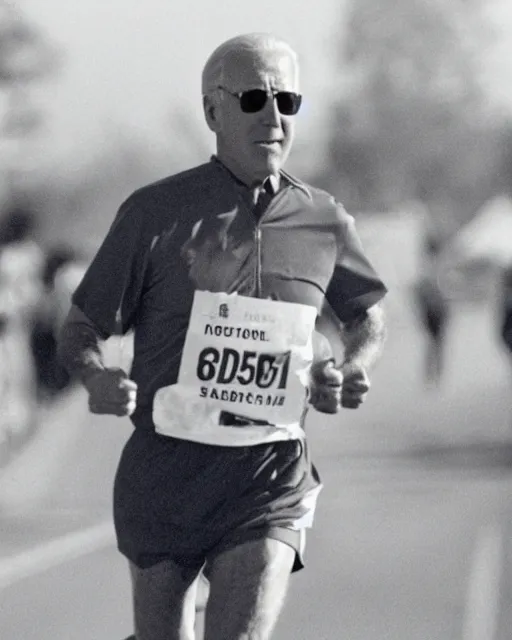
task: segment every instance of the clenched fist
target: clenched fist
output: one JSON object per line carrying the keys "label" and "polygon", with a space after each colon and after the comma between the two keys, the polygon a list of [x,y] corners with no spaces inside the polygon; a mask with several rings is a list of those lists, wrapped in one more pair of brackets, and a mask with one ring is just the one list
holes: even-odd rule
{"label": "clenched fist", "polygon": [[341,395],[341,405],[345,408],[349,408],[354,409],[359,407],[365,399],[367,393],[370,388],[370,381],[365,369],[361,366],[351,363],[345,363],[341,369],[343,377],[343,381]]}
{"label": "clenched fist", "polygon": [[337,413],[342,408],[355,409],[359,407],[365,399],[370,387],[370,381],[364,367],[354,362],[347,361],[340,368],[336,367],[330,343],[324,335],[315,330],[313,337],[313,350],[314,354],[313,363],[310,370],[309,394],[309,402],[319,412],[331,414]]}
{"label": "clenched fist", "polygon": [[106,368],[89,375],[83,383],[89,395],[89,408],[92,413],[99,414],[106,414],[120,416],[128,416],[132,414],[136,408],[137,392],[137,384],[128,378],[127,374],[122,369],[116,368]]}
{"label": "clenched fist", "polygon": [[334,414],[339,411],[341,399],[341,392],[343,377],[339,370],[335,368],[335,363],[331,346],[329,340],[320,332],[315,330],[312,337],[313,347],[313,363],[310,370],[309,391],[309,402],[316,410],[323,413]]}
{"label": "clenched fist", "polygon": [[334,414],[338,412],[341,405],[343,377],[342,373],[336,368],[333,359],[313,363],[310,372],[310,396],[309,400],[312,406],[318,411],[323,413]]}

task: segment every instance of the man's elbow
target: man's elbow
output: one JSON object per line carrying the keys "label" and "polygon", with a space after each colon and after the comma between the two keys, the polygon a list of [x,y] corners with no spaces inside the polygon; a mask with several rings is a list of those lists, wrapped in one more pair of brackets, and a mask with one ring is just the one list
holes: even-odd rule
{"label": "man's elbow", "polygon": [[387,334],[387,329],[385,313],[382,303],[377,303],[371,307],[367,311],[368,317],[370,322],[374,328],[375,332],[384,339]]}
{"label": "man's elbow", "polygon": [[96,348],[105,338],[102,331],[76,306],[72,305],[65,319],[56,336],[57,348],[57,356],[58,360],[62,366],[69,370],[72,366],[76,350],[80,349],[93,347]]}
{"label": "man's elbow", "polygon": [[71,368],[70,364],[72,348],[75,342],[76,332],[76,324],[73,319],[72,309],[71,309],[60,327],[58,327],[56,334],[56,355],[58,363],[69,372]]}
{"label": "man's elbow", "polygon": [[345,332],[350,333],[364,329],[372,335],[384,339],[386,335],[386,322],[385,313],[382,304],[379,302],[368,308],[361,310],[344,323]]}

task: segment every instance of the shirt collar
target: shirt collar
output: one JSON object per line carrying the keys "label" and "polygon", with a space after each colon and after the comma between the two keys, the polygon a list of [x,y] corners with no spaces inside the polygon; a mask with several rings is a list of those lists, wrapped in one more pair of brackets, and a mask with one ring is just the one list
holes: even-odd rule
{"label": "shirt collar", "polygon": [[[226,171],[238,185],[247,189],[252,193],[259,192],[263,186],[269,195],[276,195],[279,191],[283,184],[282,174],[269,176],[262,182],[255,182],[251,184],[248,184],[244,182],[233,173],[216,155],[212,155],[211,160],[219,165],[222,169]],[[288,181],[286,177],[284,181]]]}
{"label": "shirt collar", "polygon": [[[271,175],[264,181],[265,189],[270,195],[274,196],[285,186],[291,185],[301,190],[311,199],[312,197],[310,190],[307,185],[300,180],[281,169],[278,175]],[[210,158],[211,161],[216,163],[223,170],[228,173],[233,180],[240,186],[250,190],[251,195],[256,198],[263,183],[248,185],[241,180],[214,154]],[[267,186],[271,187],[270,191]]]}

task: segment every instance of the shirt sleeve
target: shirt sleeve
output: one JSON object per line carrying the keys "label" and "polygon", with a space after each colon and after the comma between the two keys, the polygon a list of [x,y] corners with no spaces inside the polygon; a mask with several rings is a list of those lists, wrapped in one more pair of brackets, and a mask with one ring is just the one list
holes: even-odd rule
{"label": "shirt sleeve", "polygon": [[338,203],[337,208],[339,230],[338,231],[338,250],[336,264],[326,292],[326,299],[340,321],[346,322],[375,304],[384,297],[387,291],[386,287],[365,254],[361,241],[356,230],[354,218],[346,212],[342,206]]}
{"label": "shirt sleeve", "polygon": [[105,339],[116,333],[125,333],[131,328],[142,290],[145,268],[144,245],[142,231],[143,227],[144,213],[130,198],[120,208],[106,236],[72,297],[72,302],[103,332]]}

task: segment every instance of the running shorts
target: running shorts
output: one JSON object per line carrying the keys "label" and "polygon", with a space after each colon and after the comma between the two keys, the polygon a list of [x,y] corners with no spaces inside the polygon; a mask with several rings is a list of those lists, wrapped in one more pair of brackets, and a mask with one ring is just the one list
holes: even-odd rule
{"label": "running shorts", "polygon": [[307,443],[301,439],[241,447],[228,447],[202,444],[139,430],[135,430],[123,449],[114,484],[114,520],[119,551],[140,568],[147,568],[165,559],[170,559],[183,566],[201,568],[208,558],[247,541],[267,537],[280,540],[294,548],[296,555],[293,571],[302,569],[306,527],[311,526],[318,493],[321,488],[319,476],[310,459]]}

